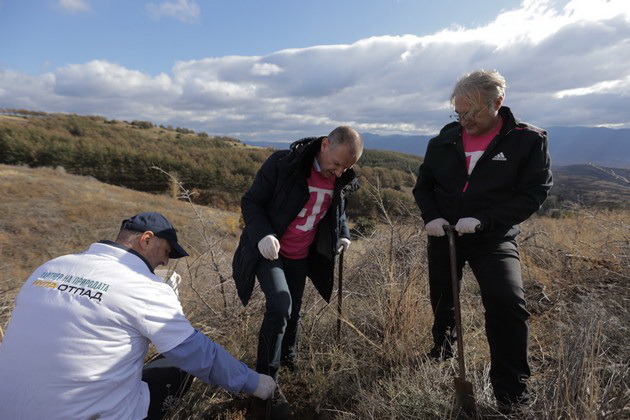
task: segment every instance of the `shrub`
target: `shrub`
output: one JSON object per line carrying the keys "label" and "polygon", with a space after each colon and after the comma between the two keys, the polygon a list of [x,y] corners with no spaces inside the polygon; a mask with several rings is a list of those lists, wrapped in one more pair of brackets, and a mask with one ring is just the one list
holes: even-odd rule
{"label": "shrub", "polygon": [[376,223],[372,220],[368,218],[363,217],[359,217],[354,224],[351,230],[351,234],[356,238],[363,238],[372,236],[376,230]]}
{"label": "shrub", "polygon": [[150,129],[154,127],[154,126],[151,122],[145,121],[141,121],[135,120],[131,122],[131,125],[141,129]]}

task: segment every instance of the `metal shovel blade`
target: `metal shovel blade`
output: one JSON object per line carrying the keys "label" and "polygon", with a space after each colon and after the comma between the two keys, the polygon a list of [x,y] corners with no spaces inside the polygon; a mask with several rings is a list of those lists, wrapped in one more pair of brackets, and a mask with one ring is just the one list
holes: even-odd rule
{"label": "metal shovel blade", "polygon": [[476,404],[473,389],[472,383],[464,379],[465,378],[455,377],[454,380],[454,385],[456,393],[456,403],[463,411],[469,415],[473,415],[476,411]]}
{"label": "metal shovel blade", "polygon": [[473,416],[476,411],[476,407],[472,383],[466,380],[466,375],[464,355],[463,332],[461,318],[461,311],[459,299],[459,290],[457,278],[456,250],[455,243],[455,226],[448,225],[443,227],[448,237],[453,299],[455,312],[457,336],[459,371],[459,377],[454,377],[454,384],[456,395],[456,404],[467,414]]}

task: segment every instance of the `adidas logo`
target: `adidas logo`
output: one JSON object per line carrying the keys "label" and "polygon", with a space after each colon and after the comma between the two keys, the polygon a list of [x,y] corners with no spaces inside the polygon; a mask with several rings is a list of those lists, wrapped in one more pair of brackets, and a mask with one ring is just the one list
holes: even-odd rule
{"label": "adidas logo", "polygon": [[504,156],[503,152],[498,153],[500,154],[495,155],[492,159],[494,161],[507,161],[506,157]]}

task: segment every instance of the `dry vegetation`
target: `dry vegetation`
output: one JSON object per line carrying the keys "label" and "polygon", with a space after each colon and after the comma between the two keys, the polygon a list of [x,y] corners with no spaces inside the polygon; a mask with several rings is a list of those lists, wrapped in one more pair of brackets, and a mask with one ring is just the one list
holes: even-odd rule
{"label": "dry vegetation", "polygon": [[[303,305],[303,326],[297,372],[280,372],[280,382],[299,419],[441,419],[466,418],[454,407],[452,379],[458,368],[454,360],[440,365],[421,361],[429,346],[432,316],[428,297],[425,240],[419,219],[412,223],[383,218],[373,236],[354,242],[347,256],[344,279],[344,313],[341,337],[336,338],[336,301],[328,305],[308,286]],[[532,319],[531,357],[533,372],[531,383],[535,402],[522,419],[609,419],[630,418],[630,351],[625,343],[630,323],[630,225],[627,211],[605,211],[576,207],[563,209],[562,218],[534,218],[524,224],[520,242],[524,278]],[[238,214],[212,211],[164,196],[155,196],[113,187],[92,180],[49,169],[30,169],[0,165],[0,192],[2,216],[0,235],[0,327],[5,327],[13,298],[23,278],[38,264],[58,254],[81,250],[94,240],[113,237],[121,219],[140,210],[153,209],[166,213],[182,231],[181,237],[194,254],[174,268],[184,277],[181,297],[186,312],[196,326],[252,367],[254,363],[258,329],[265,301],[257,288],[250,304],[244,309],[237,298],[230,276],[231,255],[238,233]],[[496,413],[488,376],[489,358],[483,325],[483,314],[478,289],[470,271],[466,271],[462,296],[469,378],[474,384],[480,415],[489,418],[502,418]],[[234,396],[196,381],[183,406],[171,414],[171,419],[244,419],[247,398]]]}

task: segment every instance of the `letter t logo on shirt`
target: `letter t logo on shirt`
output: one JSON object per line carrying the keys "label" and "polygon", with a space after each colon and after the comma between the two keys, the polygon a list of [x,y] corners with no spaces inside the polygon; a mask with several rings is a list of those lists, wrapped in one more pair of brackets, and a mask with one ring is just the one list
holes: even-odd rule
{"label": "letter t logo on shirt", "polygon": [[[295,228],[305,232],[312,230],[315,226],[315,222],[317,218],[320,214],[322,209],[322,205],[327,196],[330,197],[329,202],[332,197],[333,189],[325,189],[312,186],[309,185],[309,191],[312,197],[314,192],[316,196],[315,202],[310,210],[310,214],[302,225],[296,225]],[[300,213],[299,217],[304,217],[309,210],[305,207]]]}
{"label": "letter t logo on shirt", "polygon": [[324,178],[316,166],[314,165],[311,170],[311,174],[307,181],[309,192],[309,197],[303,208],[298,215],[290,224],[280,239],[280,254],[288,258],[295,259],[305,258],[308,254],[309,248],[313,241],[317,230],[317,226],[320,221],[325,215],[331,204],[336,178],[332,177],[329,179]]}

